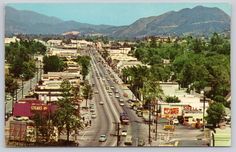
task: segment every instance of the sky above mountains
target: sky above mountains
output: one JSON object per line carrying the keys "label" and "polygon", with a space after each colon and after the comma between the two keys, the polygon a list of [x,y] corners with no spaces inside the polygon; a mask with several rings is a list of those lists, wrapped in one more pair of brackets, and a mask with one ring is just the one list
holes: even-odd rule
{"label": "sky above mountains", "polygon": [[99,25],[99,24],[114,25],[118,26],[123,25],[128,25],[140,18],[145,17],[153,16],[157,16],[169,11],[176,11],[180,10],[184,8],[192,8],[199,5],[207,7],[216,7],[221,9],[231,17],[231,5],[227,3],[17,3],[13,4],[7,4],[7,5],[19,10],[29,10],[37,12],[44,15],[57,17],[63,20],[72,20],[84,23],[94,24]]}

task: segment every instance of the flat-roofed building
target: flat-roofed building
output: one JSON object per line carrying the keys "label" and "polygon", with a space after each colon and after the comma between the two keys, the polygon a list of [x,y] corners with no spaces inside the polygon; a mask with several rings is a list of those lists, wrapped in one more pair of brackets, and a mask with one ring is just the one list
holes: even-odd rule
{"label": "flat-roofed building", "polygon": [[14,43],[17,41],[20,41],[20,39],[14,36],[11,38],[5,38],[4,40],[4,44],[10,44],[11,42]]}

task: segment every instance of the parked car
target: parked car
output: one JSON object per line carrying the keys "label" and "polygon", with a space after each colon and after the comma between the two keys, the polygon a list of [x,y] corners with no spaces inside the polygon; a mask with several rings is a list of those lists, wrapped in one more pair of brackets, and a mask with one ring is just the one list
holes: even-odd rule
{"label": "parked car", "polygon": [[178,119],[173,119],[172,121],[173,125],[178,125],[179,123]]}
{"label": "parked car", "polygon": [[99,142],[105,142],[107,139],[106,135],[102,134],[104,135],[100,135],[99,140]]}
{"label": "parked car", "polygon": [[99,104],[102,105],[105,103],[102,101],[100,101]]}

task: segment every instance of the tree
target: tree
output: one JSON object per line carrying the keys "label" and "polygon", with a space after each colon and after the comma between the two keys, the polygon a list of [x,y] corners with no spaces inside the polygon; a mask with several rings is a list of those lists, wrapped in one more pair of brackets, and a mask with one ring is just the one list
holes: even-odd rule
{"label": "tree", "polygon": [[5,77],[5,92],[10,93],[10,94],[13,98],[15,92],[18,88],[19,86],[17,82],[13,77],[14,76],[10,75],[6,74]]}
{"label": "tree", "polygon": [[166,102],[169,103],[180,103],[180,99],[179,101],[178,97],[174,96],[175,97],[168,96],[170,97],[166,97]]}
{"label": "tree", "polygon": [[133,91],[134,95],[140,99],[140,95],[139,88],[140,90],[143,86],[144,79],[149,75],[149,70],[146,66],[142,66],[138,65],[140,66],[135,66],[127,68],[129,72],[128,71],[129,75],[129,80],[128,80],[131,86],[130,87],[131,90]]}
{"label": "tree", "polygon": [[160,86],[158,81],[155,81],[151,79],[146,79],[145,78],[144,83],[143,87],[140,90],[141,94],[142,92],[144,104],[146,104],[146,102],[150,103],[151,102],[157,101],[158,99],[162,98],[163,92]]}
{"label": "tree", "polygon": [[215,127],[221,122],[225,115],[225,108],[223,104],[218,102],[213,102],[215,103],[210,104],[209,108],[207,110],[208,117],[207,115],[206,119],[208,124],[212,124]]}
{"label": "tree", "polygon": [[150,47],[155,48],[157,47],[156,39],[153,35],[153,37],[151,37]]}
{"label": "tree", "polygon": [[59,134],[59,136],[64,128],[66,130],[67,140],[68,142],[70,134],[74,131],[76,134],[78,131],[78,130],[83,128],[80,118],[77,114],[77,110],[74,104],[73,103],[74,101],[72,93],[73,88],[68,80],[63,80],[62,84],[61,85],[62,94],[62,98],[57,100],[59,101],[57,103],[58,108],[55,113],[54,115],[53,124],[58,127]]}
{"label": "tree", "polygon": [[[158,110],[158,99],[160,99],[163,93],[163,92],[159,84],[159,82],[155,81],[154,81],[151,79],[145,79],[143,87],[140,91],[143,95],[143,102],[144,104],[148,104],[149,114],[149,121],[151,121],[151,111],[152,107],[151,107],[154,103],[156,106],[156,111],[157,109],[156,114],[157,112],[156,121],[156,140],[157,138],[157,124],[158,120],[157,122]],[[151,125],[150,127],[151,122],[149,122],[149,143],[151,143]]]}
{"label": "tree", "polygon": [[89,81],[85,81],[84,84],[82,92],[83,92],[83,96],[86,101],[86,106],[87,108],[87,103],[88,99],[92,99],[92,93],[93,95],[92,86],[87,82]]}
{"label": "tree", "polygon": [[81,73],[83,77],[83,79],[84,81],[89,72],[90,62],[91,58],[88,56],[78,56],[76,60],[82,68]]}
{"label": "tree", "polygon": [[57,56],[44,56],[43,61],[44,64],[43,67],[45,73],[50,72],[58,72],[63,71],[66,66],[66,64]]}

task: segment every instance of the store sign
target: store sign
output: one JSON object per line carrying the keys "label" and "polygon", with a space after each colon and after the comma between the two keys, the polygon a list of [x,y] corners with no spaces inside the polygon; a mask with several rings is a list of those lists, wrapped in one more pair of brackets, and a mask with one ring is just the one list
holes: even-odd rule
{"label": "store sign", "polygon": [[48,106],[46,105],[32,105],[31,108],[32,111],[47,111],[48,110]]}
{"label": "store sign", "polygon": [[179,108],[164,108],[164,114],[179,114]]}

